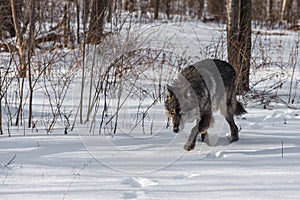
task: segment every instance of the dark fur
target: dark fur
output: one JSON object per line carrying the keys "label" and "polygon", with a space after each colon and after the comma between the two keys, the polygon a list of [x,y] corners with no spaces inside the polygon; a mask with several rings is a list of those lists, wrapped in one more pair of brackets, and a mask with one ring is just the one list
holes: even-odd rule
{"label": "dark fur", "polygon": [[233,67],[229,64],[227,62],[215,59],[207,59],[194,64],[185,68],[174,82],[172,86],[167,85],[167,98],[165,102],[165,106],[168,117],[172,119],[173,131],[178,133],[183,122],[196,119],[197,120],[197,124],[192,130],[185,144],[184,149],[188,151],[194,149],[198,133],[201,134],[201,140],[208,143],[207,131],[212,122],[212,115],[213,111],[220,110],[222,115],[224,116],[230,127],[231,131],[231,142],[236,142],[239,138],[238,133],[238,129],[234,121],[234,115],[240,115],[246,113],[246,111],[240,102],[236,101],[235,72]]}

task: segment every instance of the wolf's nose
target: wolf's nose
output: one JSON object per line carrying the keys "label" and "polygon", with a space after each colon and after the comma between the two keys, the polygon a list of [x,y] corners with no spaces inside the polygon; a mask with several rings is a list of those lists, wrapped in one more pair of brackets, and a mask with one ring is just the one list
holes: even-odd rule
{"label": "wolf's nose", "polygon": [[178,133],[179,132],[179,128],[178,127],[174,127],[173,130],[173,132]]}

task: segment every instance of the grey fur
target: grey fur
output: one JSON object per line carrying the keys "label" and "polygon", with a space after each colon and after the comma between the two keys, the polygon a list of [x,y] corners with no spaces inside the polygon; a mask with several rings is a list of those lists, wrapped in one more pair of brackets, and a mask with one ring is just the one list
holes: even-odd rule
{"label": "grey fur", "polygon": [[236,101],[235,72],[232,66],[227,62],[215,59],[206,59],[185,68],[171,86],[167,85],[168,94],[165,103],[165,107],[168,117],[172,119],[173,131],[177,133],[183,128],[185,122],[197,120],[196,126],[192,130],[183,148],[188,151],[194,149],[196,143],[197,135],[201,134],[202,142],[208,143],[207,129],[213,124],[212,112],[219,110],[229,124],[231,132],[231,143],[239,140],[238,129],[234,121],[234,115],[240,115],[246,113],[246,111],[240,102]]}

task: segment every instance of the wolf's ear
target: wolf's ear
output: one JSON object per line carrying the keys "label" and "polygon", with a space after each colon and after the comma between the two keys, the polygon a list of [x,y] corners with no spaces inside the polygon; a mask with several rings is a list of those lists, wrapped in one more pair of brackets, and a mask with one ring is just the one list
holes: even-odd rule
{"label": "wolf's ear", "polygon": [[174,95],[173,91],[173,87],[167,84],[166,86],[167,90],[167,97],[170,97]]}

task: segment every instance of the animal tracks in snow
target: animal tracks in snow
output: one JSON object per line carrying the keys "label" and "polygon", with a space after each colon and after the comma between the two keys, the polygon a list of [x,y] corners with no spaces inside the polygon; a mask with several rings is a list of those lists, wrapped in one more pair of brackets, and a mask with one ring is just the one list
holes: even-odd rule
{"label": "animal tracks in snow", "polygon": [[130,185],[131,187],[142,188],[151,186],[158,185],[158,182],[147,178],[133,177],[129,177],[131,178],[126,178],[120,183],[126,185]]}
{"label": "animal tracks in snow", "polygon": [[192,178],[197,177],[202,175],[196,173],[192,173],[190,174],[182,174],[174,176],[174,179],[181,179]]}
{"label": "animal tracks in snow", "polygon": [[135,191],[133,191],[125,192],[122,197],[124,199],[134,199],[139,197],[145,195],[145,192],[141,190],[138,189],[140,189],[152,186],[159,185],[159,183],[158,182],[147,178],[137,177],[128,177],[130,178],[126,178],[120,183],[123,185],[127,185],[133,187],[131,188],[135,188]]}

